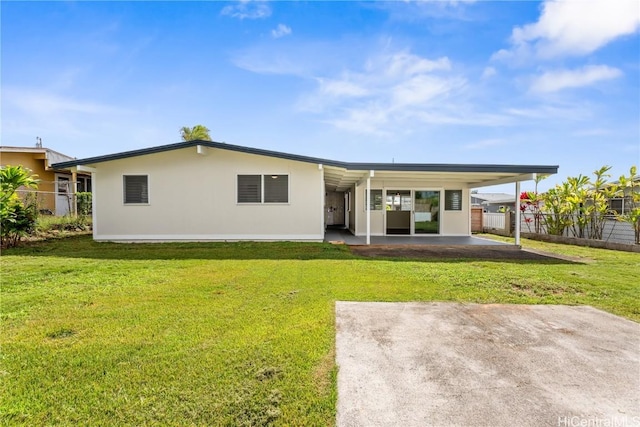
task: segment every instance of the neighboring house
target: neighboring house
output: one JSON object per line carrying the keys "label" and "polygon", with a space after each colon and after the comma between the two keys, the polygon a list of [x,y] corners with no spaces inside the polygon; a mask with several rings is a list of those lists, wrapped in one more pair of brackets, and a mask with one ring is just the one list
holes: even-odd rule
{"label": "neighboring house", "polygon": [[471,193],[471,204],[474,206],[479,206],[483,207],[484,212],[492,213],[503,212],[507,210],[511,211],[515,211],[515,204],[516,196],[505,193]]}
{"label": "neighboring house", "polygon": [[16,166],[20,165],[31,170],[40,180],[37,191],[21,189],[17,192],[24,197],[28,192],[36,195],[39,209],[43,213],[53,214],[62,216],[74,210],[73,196],[76,191],[91,191],[91,174],[71,172],[68,168],[56,168],[51,166],[55,163],[70,161],[74,158],[47,148],[33,147],[16,147],[0,146],[0,166]]}
{"label": "neighboring house", "polygon": [[191,141],[181,143],[58,163],[53,167],[92,173],[93,191],[93,239],[113,241],[294,240],[322,241],[327,226],[343,226],[360,236],[399,234],[459,236],[470,236],[470,188],[530,180],[537,174],[557,174],[557,166],[353,163],[310,157],[206,141]]}
{"label": "neighboring house", "polygon": [[[624,188],[624,194],[622,194],[618,197],[609,199],[609,208],[618,214],[626,214],[635,207],[635,203],[633,201],[630,188]],[[637,194],[638,183],[640,183],[640,175],[633,176],[633,181],[636,186],[636,192]],[[611,183],[614,185],[619,185],[621,181],[615,181]]]}

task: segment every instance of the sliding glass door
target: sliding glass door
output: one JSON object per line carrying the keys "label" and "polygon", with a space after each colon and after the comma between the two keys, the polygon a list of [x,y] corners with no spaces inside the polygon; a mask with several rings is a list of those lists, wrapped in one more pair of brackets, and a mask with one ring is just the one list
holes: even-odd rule
{"label": "sliding glass door", "polygon": [[387,190],[386,195],[386,235],[397,234],[411,234],[411,221],[412,199],[410,190]]}
{"label": "sliding glass door", "polygon": [[439,219],[440,208],[439,204],[440,198],[440,191],[436,191],[414,190],[414,234],[440,234]]}

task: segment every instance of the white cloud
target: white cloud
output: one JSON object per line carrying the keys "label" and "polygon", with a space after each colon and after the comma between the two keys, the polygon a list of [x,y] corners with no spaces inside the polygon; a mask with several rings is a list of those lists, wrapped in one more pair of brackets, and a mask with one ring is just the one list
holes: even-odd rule
{"label": "white cloud", "polygon": [[633,34],[640,28],[640,3],[636,0],[591,0],[587,1],[547,0],[543,3],[541,15],[537,22],[514,28],[511,37],[512,48],[500,50],[494,55],[494,59],[513,59],[520,60],[534,55],[543,59],[568,55],[573,56],[587,55],[620,37]]}
{"label": "white cloud", "polygon": [[27,135],[32,133],[40,135],[44,138],[56,134],[71,138],[81,137],[85,138],[103,131],[102,127],[135,114],[132,110],[115,106],[58,95],[47,91],[30,88],[12,87],[3,88],[3,123],[8,124],[4,129],[11,129],[10,133]]}
{"label": "white cloud", "polygon": [[85,114],[99,114],[125,112],[117,108],[102,104],[72,99],[63,97],[43,91],[18,89],[16,88],[5,88],[3,97],[10,103],[22,111],[37,115],[50,116],[54,116],[60,114],[74,113]]}
{"label": "white cloud", "polygon": [[569,88],[574,88],[588,86],[599,81],[612,79],[620,77],[622,73],[619,69],[603,65],[594,65],[585,67],[575,70],[561,70],[546,72],[534,79],[530,90],[537,92],[554,92]]}
{"label": "white cloud", "polygon": [[495,68],[493,67],[485,67],[482,74],[482,79],[486,79],[491,77],[497,74],[497,72]]}
{"label": "white cloud", "polygon": [[269,17],[271,14],[271,8],[266,2],[262,1],[242,0],[236,4],[226,6],[220,11],[221,15],[225,15],[240,19],[260,19]]}
{"label": "white cloud", "polygon": [[290,35],[292,32],[291,28],[286,25],[282,24],[279,24],[275,30],[274,28],[271,32],[272,37],[277,38],[279,38],[285,36]]}
{"label": "white cloud", "polygon": [[355,83],[345,80],[318,79],[319,86],[319,90],[323,95],[327,95],[335,97],[360,97],[368,95],[369,91],[365,88]]}
{"label": "white cloud", "polygon": [[377,55],[369,58],[361,69],[344,71],[339,76],[328,78],[317,78],[317,89],[302,99],[298,106],[302,110],[315,113],[325,117],[324,121],[344,130],[357,133],[385,136],[401,133],[418,126],[431,123],[466,123],[460,110],[446,107],[450,104],[449,97],[464,91],[467,83],[466,79],[451,72],[452,64],[447,57],[432,59],[422,57],[405,51]]}

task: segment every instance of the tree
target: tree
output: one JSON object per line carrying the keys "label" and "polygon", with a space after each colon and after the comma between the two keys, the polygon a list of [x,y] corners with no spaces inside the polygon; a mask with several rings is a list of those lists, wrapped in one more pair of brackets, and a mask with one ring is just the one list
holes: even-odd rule
{"label": "tree", "polygon": [[183,141],[190,141],[197,140],[212,141],[209,133],[210,131],[206,126],[198,124],[190,128],[185,126],[180,129],[180,133]]}

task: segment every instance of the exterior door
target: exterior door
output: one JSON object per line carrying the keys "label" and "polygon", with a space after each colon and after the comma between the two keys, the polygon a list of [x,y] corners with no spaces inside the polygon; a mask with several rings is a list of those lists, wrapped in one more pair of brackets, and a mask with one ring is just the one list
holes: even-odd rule
{"label": "exterior door", "polygon": [[55,214],[58,216],[63,216],[69,214],[71,209],[72,197],[70,183],[71,185],[71,180],[69,176],[62,175],[56,174],[55,190],[56,194],[55,210],[56,210]]}
{"label": "exterior door", "polygon": [[345,225],[345,198],[344,193],[334,192],[327,192],[325,198],[325,221],[327,226],[341,226]]}
{"label": "exterior door", "polygon": [[412,205],[411,190],[387,190],[386,195],[386,234],[411,234],[411,215]]}
{"label": "exterior door", "polygon": [[440,208],[440,191],[416,190],[414,193],[414,234],[439,234],[440,230],[439,224]]}

